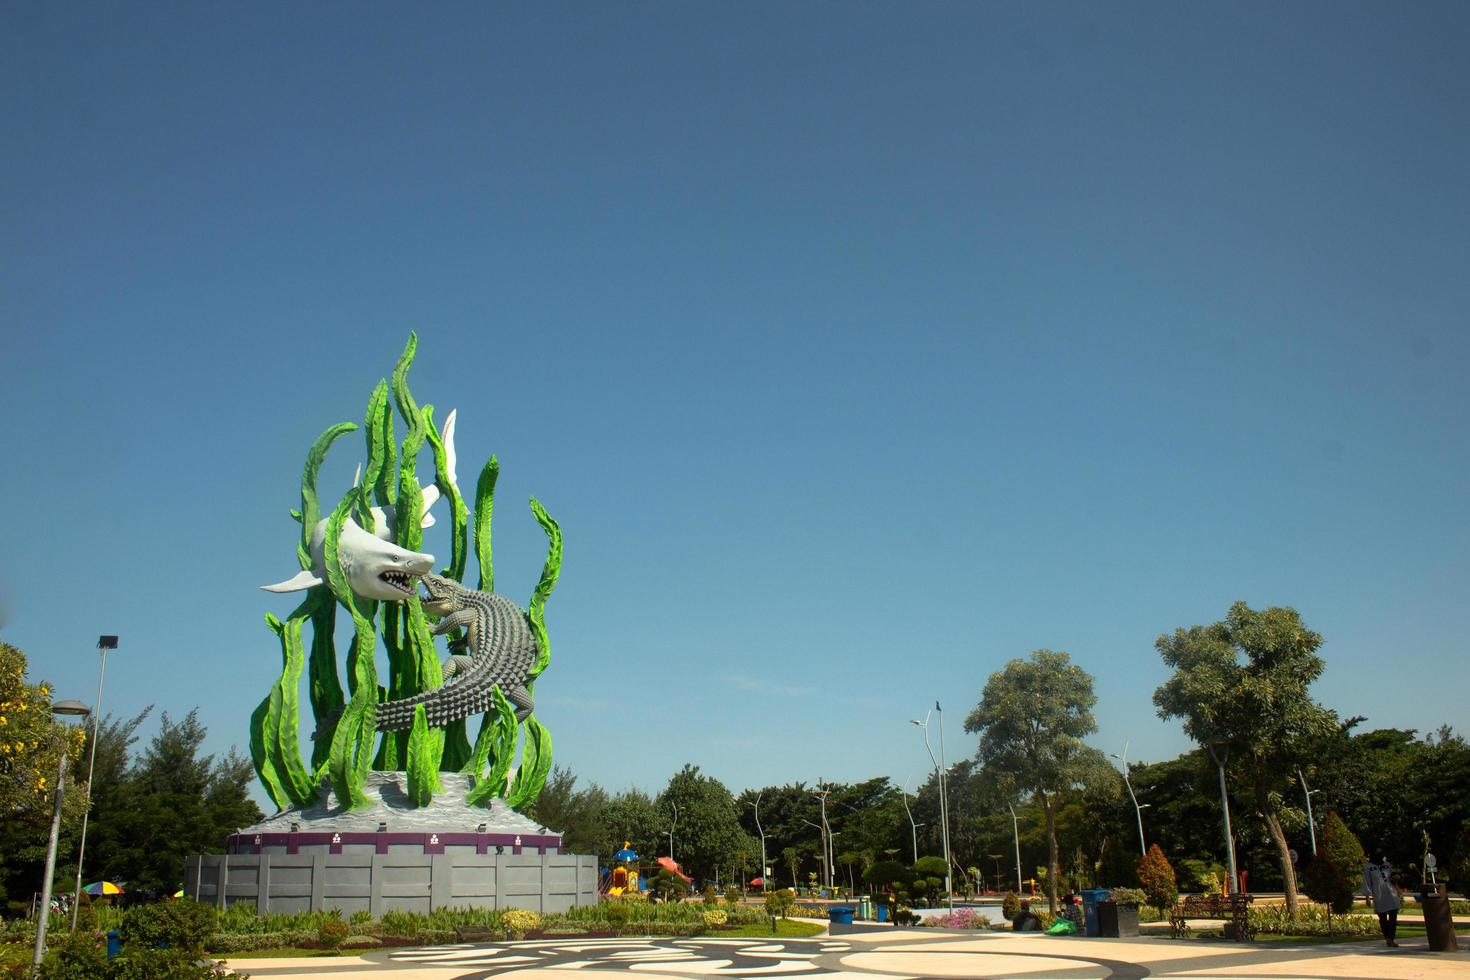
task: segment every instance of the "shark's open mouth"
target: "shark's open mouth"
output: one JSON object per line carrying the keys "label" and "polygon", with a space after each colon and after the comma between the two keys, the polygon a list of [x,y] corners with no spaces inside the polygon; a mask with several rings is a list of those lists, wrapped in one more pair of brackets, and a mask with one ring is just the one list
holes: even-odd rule
{"label": "shark's open mouth", "polygon": [[407,596],[415,595],[415,587],[416,577],[400,571],[388,570],[379,574],[378,580],[401,592]]}

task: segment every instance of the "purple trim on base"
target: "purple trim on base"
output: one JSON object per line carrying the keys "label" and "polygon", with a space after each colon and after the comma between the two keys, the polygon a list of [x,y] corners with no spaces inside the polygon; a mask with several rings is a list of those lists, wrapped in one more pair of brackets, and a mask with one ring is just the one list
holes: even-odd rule
{"label": "purple trim on base", "polygon": [[303,845],[328,845],[329,853],[340,854],[344,844],[374,844],[376,853],[387,854],[390,846],[419,845],[425,853],[442,854],[446,845],[474,845],[478,854],[485,854],[495,847],[509,848],[511,853],[520,854],[526,847],[535,847],[538,854],[561,853],[562,840],[559,835],[522,835],[497,833],[351,832],[297,832],[229,835],[227,846],[227,854],[260,854],[267,848],[285,847],[288,854],[296,854]]}

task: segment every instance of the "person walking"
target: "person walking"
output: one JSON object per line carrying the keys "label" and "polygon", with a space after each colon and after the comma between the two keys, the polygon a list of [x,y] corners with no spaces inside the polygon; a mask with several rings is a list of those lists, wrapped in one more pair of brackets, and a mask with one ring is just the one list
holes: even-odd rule
{"label": "person walking", "polygon": [[1395,937],[1398,911],[1402,904],[1398,888],[1393,879],[1393,871],[1383,848],[1375,846],[1369,861],[1365,864],[1362,890],[1372,903],[1374,910],[1378,916],[1382,933],[1388,947],[1398,947]]}

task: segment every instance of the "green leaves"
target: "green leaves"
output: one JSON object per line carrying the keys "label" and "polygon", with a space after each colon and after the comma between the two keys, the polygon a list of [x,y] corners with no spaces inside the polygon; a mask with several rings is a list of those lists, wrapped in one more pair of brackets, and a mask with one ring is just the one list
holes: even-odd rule
{"label": "green leaves", "polygon": [[[432,800],[434,793],[442,789],[439,777],[439,746],[427,724],[425,708],[421,703],[415,706],[412,729],[408,742],[407,781],[407,794],[416,806],[427,806]],[[442,730],[439,734],[442,741]]]}

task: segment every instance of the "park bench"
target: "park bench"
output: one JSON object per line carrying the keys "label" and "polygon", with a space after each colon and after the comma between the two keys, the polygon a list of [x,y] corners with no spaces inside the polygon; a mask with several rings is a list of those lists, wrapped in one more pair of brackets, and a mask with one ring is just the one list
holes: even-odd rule
{"label": "park bench", "polygon": [[1169,919],[1172,933],[1177,939],[1189,931],[1188,919],[1228,919],[1227,936],[1240,941],[1249,941],[1254,935],[1248,917],[1248,909],[1255,897],[1248,894],[1235,894],[1229,895],[1206,894],[1186,896],[1171,909]]}

